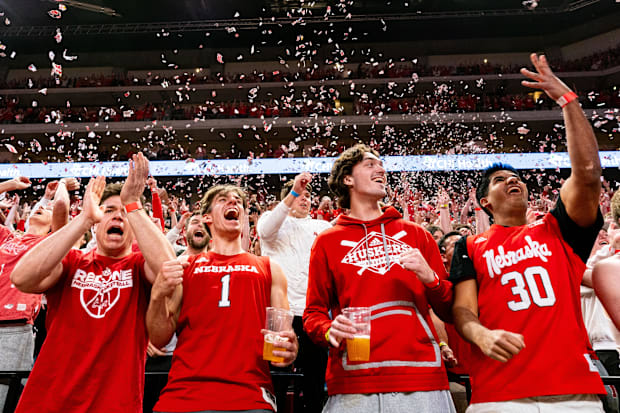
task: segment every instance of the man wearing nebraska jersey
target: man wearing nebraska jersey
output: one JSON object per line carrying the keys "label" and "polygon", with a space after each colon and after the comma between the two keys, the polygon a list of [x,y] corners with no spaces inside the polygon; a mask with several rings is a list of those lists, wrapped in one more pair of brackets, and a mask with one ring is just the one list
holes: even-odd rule
{"label": "man wearing nebraska jersey", "polygon": [[[452,293],[437,245],[431,235],[419,225],[406,220],[392,207],[382,208],[380,202],[386,195],[386,172],[376,152],[365,145],[357,145],[342,153],[334,164],[328,181],[330,188],[337,196],[340,208],[350,208],[350,215],[339,217],[334,226],[318,235],[311,252],[307,300],[303,318],[305,329],[313,342],[330,347],[326,378],[329,397],[323,413],[395,412],[454,412],[444,365],[440,353],[439,343],[429,312],[429,302],[437,315],[444,316],[450,311]],[[356,331],[351,322],[340,313],[346,307],[369,307],[371,311],[370,354],[368,361],[349,361],[344,340],[352,337]]]}
{"label": "man wearing nebraska jersey", "polygon": [[[262,359],[263,339],[261,331],[265,326],[266,306],[288,308],[286,277],[280,267],[266,257],[260,257],[244,252],[241,242],[241,234],[245,217],[245,195],[240,188],[229,185],[219,185],[210,189],[202,200],[202,213],[212,239],[212,249],[184,260],[165,262],[153,286],[147,317],[147,325],[150,339],[155,346],[165,345],[176,330],[178,339],[167,384],[153,411],[160,412],[236,411],[269,412],[276,409],[268,362]],[[274,366],[283,367],[290,365],[296,357],[298,344],[293,329],[279,334],[290,340],[281,344],[285,351],[274,351],[273,355],[285,358],[282,363],[273,363]]]}
{"label": "man wearing nebraska jersey", "polygon": [[[38,314],[41,303],[41,294],[26,294],[20,291],[11,284],[10,277],[14,267],[22,256],[37,243],[41,241],[51,230],[56,231],[67,222],[69,210],[69,197],[67,189],[77,189],[79,183],[73,178],[65,178],[59,181],[50,182],[47,186],[46,193],[53,202],[45,206],[36,207],[32,214],[27,231],[21,236],[4,226],[0,225],[0,370],[28,370],[32,367],[35,342],[33,331],[34,321]],[[26,177],[19,177],[0,183],[0,193],[8,191],[30,188],[31,183]],[[0,384],[0,411],[5,404],[8,387]]]}
{"label": "man wearing nebraska jersey", "polygon": [[[36,245],[19,262],[11,275],[11,280],[22,291],[30,293],[45,293],[48,301],[47,336],[15,412],[141,413],[147,340],[145,324],[148,288],[163,262],[175,257],[172,248],[159,228],[155,226],[141,206],[140,200],[148,174],[148,161],[139,153],[133,157],[125,185],[113,184],[106,187],[104,177],[92,178],[85,191],[82,212],[71,222]],[[92,225],[96,225],[97,248],[87,253],[71,248]],[[131,252],[134,235],[142,252]]]}
{"label": "man wearing nebraska jersey", "polygon": [[451,280],[455,283],[454,320],[460,334],[474,345],[469,364],[472,387],[472,400],[468,412],[515,412],[524,413],[532,411],[583,412],[602,412],[602,406],[596,394],[605,392],[601,379],[591,360],[593,354],[581,316],[579,288],[587,259],[603,221],[598,208],[601,169],[595,135],[580,106],[576,95],[552,73],[545,57],[531,54],[536,73],[522,68],[521,73],[534,81],[522,81],[523,86],[541,89],[562,106],[566,127],[566,140],[572,168],[570,176],[562,186],[556,207],[540,220],[528,225],[526,218],[528,192],[517,171],[510,166],[497,164],[486,170],[478,186],[476,195],[480,206],[494,219],[494,225],[484,233],[463,238],[456,243],[451,270]]}

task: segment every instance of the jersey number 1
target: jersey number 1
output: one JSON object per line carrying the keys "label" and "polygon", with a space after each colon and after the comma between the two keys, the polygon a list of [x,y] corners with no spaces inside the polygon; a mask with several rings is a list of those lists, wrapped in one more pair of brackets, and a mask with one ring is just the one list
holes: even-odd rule
{"label": "jersey number 1", "polygon": [[223,276],[220,281],[222,282],[221,298],[218,304],[219,307],[230,307],[231,302],[230,302],[229,298],[230,286],[230,274]]}
{"label": "jersey number 1", "polygon": [[[514,280],[515,284],[511,289],[512,293],[520,298],[520,301],[512,300],[507,303],[509,308],[513,311],[525,310],[531,306],[532,300],[538,307],[543,307],[554,306],[556,299],[547,270],[543,267],[537,266],[526,268],[523,274],[515,271],[503,274],[501,280],[501,285],[507,285],[510,281]],[[545,293],[545,297],[541,296],[535,276],[539,277]],[[524,288],[527,283],[529,291]]]}

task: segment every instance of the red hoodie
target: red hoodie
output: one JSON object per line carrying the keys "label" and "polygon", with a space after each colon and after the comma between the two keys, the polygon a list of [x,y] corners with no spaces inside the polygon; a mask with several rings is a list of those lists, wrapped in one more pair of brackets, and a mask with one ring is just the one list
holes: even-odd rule
{"label": "red hoodie", "polygon": [[[440,356],[439,342],[429,314],[429,302],[438,315],[449,315],[452,299],[452,286],[447,277],[437,245],[430,234],[417,224],[404,220],[394,208],[388,206],[381,217],[371,221],[362,221],[346,216],[341,216],[334,227],[323,232],[317,238],[311,252],[306,308],[303,317],[305,329],[314,342],[327,346],[325,335],[332,322],[329,310],[334,318],[346,307],[371,307],[370,361],[352,362],[347,359],[345,342],[338,348],[330,348],[326,379],[329,394],[403,392],[441,390],[448,389],[446,372]],[[399,254],[412,248],[418,248],[442,281],[437,288],[426,288],[413,272],[404,269],[398,262]]]}

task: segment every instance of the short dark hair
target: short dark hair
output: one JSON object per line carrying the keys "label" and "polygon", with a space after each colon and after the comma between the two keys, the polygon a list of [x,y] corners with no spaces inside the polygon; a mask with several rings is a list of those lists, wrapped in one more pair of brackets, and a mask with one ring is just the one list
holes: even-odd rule
{"label": "short dark hair", "polygon": [[453,236],[457,236],[461,237],[461,234],[457,231],[450,231],[442,236],[442,237],[438,242],[438,246],[441,253],[445,253],[445,244],[448,238],[452,237]]}
{"label": "short dark hair", "polygon": [[200,212],[202,214],[208,213],[211,211],[213,200],[219,195],[223,193],[234,192],[241,197],[245,209],[247,200],[245,192],[240,187],[228,184],[226,185],[217,185],[210,188],[206,193],[203,198],[200,202],[201,207]]}
{"label": "short dark hair", "polygon": [[116,183],[111,183],[106,185],[100,201],[100,206],[107,199],[113,196],[120,196],[121,191],[122,189],[123,183],[118,182]]}
{"label": "short dark hair", "polygon": [[438,230],[442,232],[442,234],[444,233],[443,229],[441,227],[434,225],[429,225],[426,227],[427,231],[431,234],[433,234]]}
{"label": "short dark hair", "polygon": [[[284,184],[281,190],[280,195],[280,199],[283,200],[292,190],[295,181],[294,180],[290,180]],[[312,187],[309,182],[306,186],[306,190],[311,194],[312,194]]]}
{"label": "short dark hair", "polygon": [[346,209],[350,209],[350,198],[349,187],[344,184],[344,178],[352,173],[353,167],[364,159],[364,153],[371,153],[379,158],[379,153],[365,144],[358,144],[344,151],[334,163],[328,181],[328,185],[330,189],[334,194],[340,207]]}
{"label": "short dark hair", "polygon": [[492,218],[491,212],[480,204],[481,199],[487,196],[490,183],[490,178],[492,174],[498,171],[506,170],[514,173],[520,177],[519,172],[515,168],[508,164],[499,163],[495,163],[483,171],[482,176],[477,186],[476,191],[476,199],[478,203],[484,212]]}

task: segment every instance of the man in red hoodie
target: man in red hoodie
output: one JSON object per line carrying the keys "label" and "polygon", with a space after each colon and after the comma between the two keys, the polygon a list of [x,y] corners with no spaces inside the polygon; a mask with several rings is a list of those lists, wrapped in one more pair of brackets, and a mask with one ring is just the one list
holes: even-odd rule
{"label": "man in red hoodie", "polygon": [[[305,329],[313,341],[331,347],[326,376],[329,398],[323,413],[349,413],[389,411],[394,413],[415,411],[426,412],[455,412],[437,339],[429,313],[429,303],[438,316],[449,314],[452,297],[451,284],[445,280],[446,274],[437,245],[430,234],[416,224],[405,220],[393,207],[381,207],[381,201],[386,195],[386,171],[376,152],[365,145],[357,145],[344,152],[334,163],[328,183],[343,208],[350,208],[350,215],[339,217],[334,227],[318,235],[311,253],[306,309],[303,316]],[[370,355],[368,361],[349,361],[343,339],[352,339],[356,328],[340,313],[346,307],[369,307],[371,311]]]}

